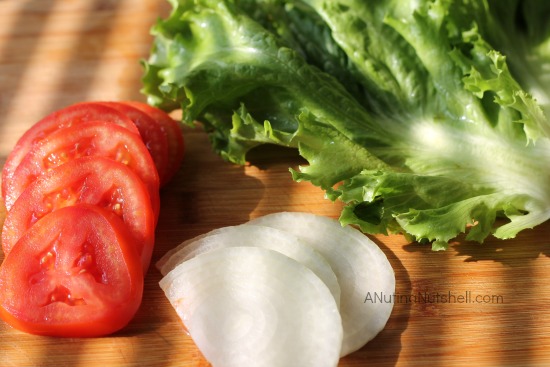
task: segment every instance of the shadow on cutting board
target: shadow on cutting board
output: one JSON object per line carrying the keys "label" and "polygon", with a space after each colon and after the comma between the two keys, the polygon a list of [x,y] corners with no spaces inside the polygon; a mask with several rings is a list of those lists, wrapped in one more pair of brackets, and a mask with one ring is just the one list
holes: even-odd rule
{"label": "shadow on cutting board", "polygon": [[465,257],[464,262],[493,261],[511,267],[521,267],[528,266],[531,261],[543,256],[550,257],[550,239],[546,236],[541,234],[541,232],[550,232],[550,222],[546,222],[531,230],[528,229],[521,232],[514,239],[506,240],[500,240],[490,236],[483,244],[462,240],[452,248],[457,251],[457,256]]}
{"label": "shadow on cutting board", "polygon": [[[538,363],[537,350],[541,346],[540,335],[546,335],[548,331],[540,316],[547,313],[548,305],[548,297],[545,292],[547,285],[548,261],[543,261],[550,256],[550,222],[546,222],[531,230],[527,229],[519,233],[514,239],[506,240],[501,240],[491,237],[482,244],[464,241],[454,246],[458,257],[464,258],[464,262],[476,264],[487,264],[495,267],[500,264],[500,274],[496,282],[502,283],[503,292],[502,307],[502,314],[497,322],[501,325],[500,335],[502,344],[509,343],[514,344],[515,348],[503,348],[498,359],[501,365],[512,363],[516,365],[533,365]],[[516,352],[520,345],[521,353]]]}
{"label": "shadow on cutting board", "polygon": [[[12,18],[12,25],[4,37],[6,40],[3,44],[0,55],[0,64],[2,68],[2,77],[3,89],[10,92],[0,94],[0,111],[2,116],[6,116],[19,90],[22,89],[22,83],[25,79],[24,76],[30,67],[32,61],[30,56],[36,53],[40,44],[40,36],[43,32],[53,9],[55,1],[31,0],[27,0],[18,8],[17,15]],[[0,134],[5,134],[2,130],[4,124],[0,124]]]}
{"label": "shadow on cutting board", "polygon": [[[464,240],[465,236],[461,236],[444,252],[432,254],[429,245],[410,244],[404,247],[411,256],[419,257],[427,275],[419,272],[415,277],[424,278],[429,284],[430,289],[454,289],[467,290],[481,300],[471,299],[469,304],[457,305],[438,305],[447,325],[446,332],[447,338],[442,337],[442,350],[446,350],[448,355],[464,346],[465,340],[453,339],[453,333],[458,333],[458,329],[462,330],[460,335],[477,335],[477,341],[482,336],[483,342],[470,345],[470,354],[478,358],[485,355],[491,355],[490,363],[494,365],[532,365],[538,362],[537,350],[540,346],[540,335],[547,335],[547,329],[544,320],[548,304],[548,300],[546,295],[548,260],[550,253],[550,221],[532,229],[521,231],[515,239],[503,240],[492,237],[487,238],[483,244]],[[429,268],[437,269],[439,275],[434,277]],[[458,353],[456,358],[467,358],[465,354]]]}

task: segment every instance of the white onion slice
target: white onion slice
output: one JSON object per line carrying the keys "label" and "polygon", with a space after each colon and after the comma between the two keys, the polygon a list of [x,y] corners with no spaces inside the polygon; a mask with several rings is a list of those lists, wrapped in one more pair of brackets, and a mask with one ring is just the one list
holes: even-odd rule
{"label": "white onion slice", "polygon": [[193,242],[206,236],[212,235],[224,229],[223,228],[218,228],[210,231],[206,233],[201,234],[195,237],[184,241],[177,246],[172,248],[165,253],[155,264],[156,268],[160,271],[162,275],[166,275],[175,265],[166,265],[173,255],[174,255],[192,242]]}
{"label": "white onion slice", "polygon": [[200,254],[224,247],[260,247],[270,249],[281,253],[303,264],[315,273],[328,287],[338,306],[340,302],[340,287],[335,274],[326,259],[309,245],[298,239],[295,235],[279,229],[263,226],[241,225],[220,228],[186,241],[162,257],[156,264],[162,274],[165,275],[180,263],[190,259]]}
{"label": "white onion slice", "polygon": [[340,315],[333,297],[324,283],[307,267],[273,250],[254,247],[230,247],[217,249],[199,255],[178,265],[160,281],[160,286],[184,323],[192,338],[207,360],[215,367],[286,367],[291,366],[310,367],[338,366],[342,337],[342,327]]}
{"label": "white onion slice", "polygon": [[249,224],[267,226],[281,229],[293,234],[307,242],[327,259],[337,277],[341,289],[340,310],[342,317],[344,336],[341,357],[359,349],[378,334],[385,327],[393,308],[393,297],[395,290],[395,276],[392,268],[387,258],[380,248],[365,235],[351,226],[342,227],[338,221],[330,218],[307,213],[283,212],[264,216],[250,221]]}

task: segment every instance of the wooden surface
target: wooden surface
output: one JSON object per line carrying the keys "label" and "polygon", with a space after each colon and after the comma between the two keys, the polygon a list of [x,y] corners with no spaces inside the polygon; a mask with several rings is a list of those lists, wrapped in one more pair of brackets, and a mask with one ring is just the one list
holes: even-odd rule
{"label": "wooden surface", "polygon": [[[397,302],[386,329],[364,348],[342,360],[340,366],[550,366],[550,262],[549,258],[550,224],[546,223],[534,230],[526,231],[516,239],[504,242],[490,239],[483,246],[458,240],[447,252],[433,253],[428,246],[407,243],[401,236],[373,237],[388,256],[397,276]],[[158,16],[166,14],[169,8],[165,0],[1,0],[0,6],[0,164],[19,136],[32,124],[47,113],[71,103],[86,100],[144,99],[139,93],[142,70],[138,59],[147,56],[150,44],[149,28]],[[293,151],[273,148],[259,149],[251,155],[250,164],[243,167],[228,164],[212,153],[205,136],[200,129],[186,129],[187,156],[181,170],[173,182],[162,191],[162,209],[158,228],[154,260],[182,241],[217,227],[238,224],[260,215],[283,210],[308,211],[334,217],[338,215],[340,206],[324,199],[322,192],[308,184],[292,182],[287,168],[302,163]],[[109,337],[93,339],[60,339],[28,335],[17,331],[0,322],[0,366],[156,366],[160,367],[183,366],[195,367],[208,365],[184,331],[174,312],[158,287],[159,273],[152,267],[146,277],[145,297],[138,315],[124,331]]]}

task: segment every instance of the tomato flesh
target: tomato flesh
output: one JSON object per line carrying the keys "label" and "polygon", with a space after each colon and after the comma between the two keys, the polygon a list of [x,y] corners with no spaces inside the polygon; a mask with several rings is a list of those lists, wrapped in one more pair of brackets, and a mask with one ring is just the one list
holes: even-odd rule
{"label": "tomato flesh", "polygon": [[81,204],[60,209],[43,218],[38,225],[31,227],[13,248],[0,267],[0,315],[5,322],[22,331],[35,334],[71,337],[92,337],[110,334],[126,326],[136,313],[141,302],[143,290],[143,275],[140,261],[131,236],[120,219],[115,215],[97,206]]}
{"label": "tomato flesh", "polygon": [[85,102],[72,105],[56,111],[50,114],[32,126],[18,141],[5,162],[2,172],[2,197],[6,197],[6,187],[18,166],[32,147],[54,131],[75,125],[90,121],[107,121],[122,126],[136,134],[140,134],[137,129],[132,120],[117,110],[105,105],[94,102]]}
{"label": "tomato flesh", "polygon": [[120,217],[135,241],[135,245],[141,257],[144,273],[148,268],[153,250],[155,235],[155,217],[146,187],[137,175],[125,165],[104,157],[93,156],[75,159],[52,169],[30,184],[20,196],[6,216],[2,231],[2,248],[5,254],[9,256],[16,244],[33,225],[38,224],[50,214],[62,208],[82,203],[92,204],[105,209]]}
{"label": "tomato flesh", "polygon": [[138,109],[149,115],[154,120],[159,124],[160,124],[168,139],[168,147],[169,153],[166,174],[161,179],[161,186],[170,181],[180,168],[185,154],[185,144],[183,138],[182,130],[180,124],[164,111],[142,102],[134,101],[125,101],[121,102]]}
{"label": "tomato flesh", "polygon": [[164,184],[164,178],[166,177],[168,168],[169,152],[168,137],[160,124],[149,115],[139,109],[127,104],[116,102],[103,102],[108,106],[114,108],[128,117],[133,121],[154,162],[161,180],[160,185]]}
{"label": "tomato flesh", "polygon": [[110,158],[127,166],[138,175],[147,187],[155,217],[157,219],[160,209],[159,186],[159,178],[150,155],[138,135],[130,132],[124,128],[107,122],[93,121],[59,130],[51,134],[32,148],[21,162],[13,174],[11,180],[6,184],[5,203],[9,211],[20,194],[39,176],[58,166],[80,157],[89,156],[100,156]]}

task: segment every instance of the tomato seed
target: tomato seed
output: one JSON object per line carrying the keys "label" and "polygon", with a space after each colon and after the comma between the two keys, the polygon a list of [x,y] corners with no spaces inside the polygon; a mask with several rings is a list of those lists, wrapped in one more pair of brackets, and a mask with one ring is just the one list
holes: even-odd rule
{"label": "tomato seed", "polygon": [[56,257],[54,252],[50,251],[48,251],[40,260],[40,266],[44,269],[52,269],[55,267],[55,263]]}

